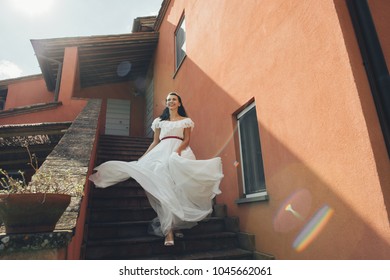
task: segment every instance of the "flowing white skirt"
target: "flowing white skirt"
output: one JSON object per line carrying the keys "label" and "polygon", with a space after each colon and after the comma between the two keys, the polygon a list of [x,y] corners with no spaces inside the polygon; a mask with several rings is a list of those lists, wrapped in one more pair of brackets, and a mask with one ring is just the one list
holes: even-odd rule
{"label": "flowing white skirt", "polygon": [[212,200],[217,194],[221,193],[219,186],[223,176],[221,159],[217,157],[205,160],[196,160],[192,151],[189,147],[182,152],[180,156],[175,152],[176,148],[180,145],[181,141],[177,139],[167,139],[162,141],[147,154],[139,160],[130,162],[118,161],[108,161],[95,168],[97,172],[91,175],[89,179],[94,182],[95,186],[104,188],[133,177],[144,189],[151,205],[156,212],[158,219],[154,220],[151,228],[156,235],[165,235],[171,230],[189,228],[195,225],[199,221],[208,216],[212,211]]}

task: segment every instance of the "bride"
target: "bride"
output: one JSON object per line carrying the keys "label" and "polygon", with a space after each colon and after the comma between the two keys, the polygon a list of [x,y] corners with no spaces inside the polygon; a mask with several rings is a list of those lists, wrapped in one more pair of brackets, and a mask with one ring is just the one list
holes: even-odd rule
{"label": "bride", "polygon": [[223,176],[221,158],[217,157],[205,160],[196,160],[195,156],[189,145],[194,122],[187,116],[181,98],[177,93],[171,92],[166,99],[166,107],[161,115],[153,121],[152,126],[154,133],[153,141],[142,157],[137,161],[128,162],[120,161],[108,161],[95,168],[96,172],[88,178],[98,187],[105,188],[132,177],[143,187],[150,203],[158,215],[152,224],[153,233],[165,237],[164,246],[174,246],[174,231],[192,227],[199,221],[203,219],[212,212],[212,200],[216,195],[221,193],[219,186]]}

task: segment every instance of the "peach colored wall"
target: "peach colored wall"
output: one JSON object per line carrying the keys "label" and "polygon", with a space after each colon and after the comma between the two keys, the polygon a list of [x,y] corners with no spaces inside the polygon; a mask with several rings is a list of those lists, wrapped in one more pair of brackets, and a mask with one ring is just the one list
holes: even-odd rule
{"label": "peach colored wall", "polygon": [[[172,0],[160,29],[160,35],[154,68],[155,116],[161,113],[167,92],[175,90],[179,93],[190,116],[196,122],[190,143],[199,159],[221,155],[225,176],[221,185],[223,193],[217,197],[217,202],[228,204],[228,214],[240,217],[241,230],[256,234],[257,251],[272,254],[278,259],[390,259],[390,230],[386,208],[389,194],[383,191],[389,188],[389,164],[374,105],[361,61],[345,1],[289,0],[262,1],[218,0],[212,1]],[[240,193],[237,169],[233,163],[240,160],[235,148],[235,122],[232,115],[253,97],[256,103],[269,201],[242,205],[234,204]],[[174,31],[183,11],[186,15],[187,57],[174,79]],[[293,245],[296,238],[317,214],[325,214],[316,220],[318,235],[308,236],[308,246],[295,249]],[[284,210],[287,200],[301,216],[297,217]],[[327,222],[326,213],[331,217]]]}
{"label": "peach colored wall", "polygon": [[[390,13],[390,3],[385,0],[369,0],[369,6],[374,22],[381,46],[386,62],[388,70],[390,71],[390,33],[388,32],[390,25],[390,17],[388,16]],[[389,217],[390,215],[390,175],[389,158],[385,157],[386,152],[383,148],[382,142],[381,131],[375,130],[370,133],[373,135],[372,139],[374,152],[376,156],[379,176],[382,181],[383,188],[382,189],[385,199],[388,212]],[[359,68],[363,73],[363,66],[359,63],[359,67],[354,68]],[[376,117],[376,113],[366,115]],[[377,141],[381,143],[375,143],[374,141]]]}
{"label": "peach colored wall", "polygon": [[[60,90],[59,95],[59,101],[61,101],[63,105],[53,109],[26,114],[17,115],[4,118],[0,118],[0,124],[13,124],[30,123],[53,122],[73,121],[84,107],[87,101],[85,100],[77,100],[73,98],[73,93],[77,85],[77,78],[75,74],[75,70],[78,66],[78,59],[77,48],[67,48],[65,51]],[[10,85],[6,102],[6,109],[22,106],[30,105],[38,103],[53,102],[54,100],[54,93],[48,92],[44,84],[43,78],[37,83],[37,87],[32,87],[31,85],[24,83]],[[29,88],[36,90],[27,95]]]}
{"label": "peach colored wall", "polygon": [[386,61],[388,69],[390,64],[390,33],[388,32],[390,24],[390,17],[388,16],[390,13],[390,6],[386,0],[372,0],[368,1],[370,9],[377,32]]}
{"label": "peach colored wall", "polygon": [[42,77],[37,77],[30,80],[20,81],[13,83],[8,86],[8,90],[6,102],[4,110],[34,104],[40,103],[53,102],[54,98],[54,94],[48,91],[45,83]]}

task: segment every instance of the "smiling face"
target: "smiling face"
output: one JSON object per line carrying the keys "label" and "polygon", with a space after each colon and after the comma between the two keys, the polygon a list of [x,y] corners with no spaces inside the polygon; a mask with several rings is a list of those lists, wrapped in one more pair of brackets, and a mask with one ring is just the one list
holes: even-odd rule
{"label": "smiling face", "polygon": [[170,110],[177,110],[178,108],[181,104],[178,96],[173,94],[169,94],[166,99],[166,105],[169,109]]}

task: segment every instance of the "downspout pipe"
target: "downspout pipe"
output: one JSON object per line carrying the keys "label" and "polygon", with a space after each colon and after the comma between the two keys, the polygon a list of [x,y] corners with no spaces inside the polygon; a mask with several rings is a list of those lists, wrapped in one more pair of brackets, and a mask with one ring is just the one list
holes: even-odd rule
{"label": "downspout pipe", "polygon": [[61,81],[62,69],[63,63],[59,63],[58,66],[57,76],[55,89],[54,96],[54,101],[57,102],[59,98],[59,93]]}
{"label": "downspout pipe", "polygon": [[366,70],[372,93],[377,110],[389,157],[390,159],[390,77],[386,62],[375,27],[367,0],[347,0],[348,6],[359,45]]}

